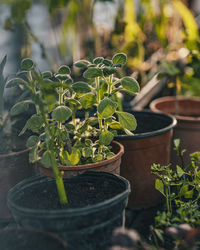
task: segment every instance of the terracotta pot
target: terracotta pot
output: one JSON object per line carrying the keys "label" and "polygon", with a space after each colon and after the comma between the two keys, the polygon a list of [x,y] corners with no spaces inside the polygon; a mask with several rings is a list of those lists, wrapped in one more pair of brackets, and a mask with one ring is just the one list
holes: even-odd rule
{"label": "terracotta pot", "polygon": [[[117,154],[116,155],[109,159],[99,162],[88,164],[73,166],[60,166],[59,169],[63,171],[64,171],[64,178],[81,174],[86,171],[102,171],[120,175],[120,170],[121,158],[124,152],[124,147],[119,142],[113,141],[113,145],[112,143],[113,148],[113,152]],[[39,167],[39,169],[42,174],[46,176],[53,177],[53,173],[51,168],[47,168],[43,166],[40,162]]]}
{"label": "terracotta pot", "polygon": [[122,144],[123,144],[125,153],[122,158],[121,169],[121,175],[127,179],[128,179],[131,185],[131,192],[128,203],[128,208],[135,210],[152,207],[158,205],[162,200],[162,195],[155,188],[155,182],[156,176],[151,173],[151,165],[154,163],[159,163],[165,165],[169,163],[171,139],[172,138],[173,128],[176,124],[176,119],[171,116],[163,114],[158,114],[153,112],[147,111],[132,111],[136,118],[137,122],[137,128],[133,136],[124,135],[120,135],[114,138]]}
{"label": "terracotta pot", "polygon": [[[176,100],[175,97],[162,97],[155,100],[151,102],[150,107],[152,111],[159,112],[163,112],[174,115],[177,120],[177,125],[174,131],[173,139],[180,138],[181,143],[180,145],[181,149],[185,149],[187,150],[183,157],[185,165],[190,161],[189,154],[196,151],[200,151],[200,99],[196,98],[190,98],[178,97]],[[176,152],[174,151],[172,146],[171,161],[174,166],[177,164],[180,165],[182,163]],[[175,108],[177,104],[178,110],[178,115],[175,114]]]}
{"label": "terracotta pot", "polygon": [[9,190],[11,188],[18,183],[24,179],[33,175],[34,173],[34,168],[33,166],[29,164],[29,149],[27,149],[22,151],[16,152],[12,152],[14,153],[0,155],[0,218],[1,222],[6,221],[11,219],[11,215],[10,212],[7,207],[6,200],[7,193]]}

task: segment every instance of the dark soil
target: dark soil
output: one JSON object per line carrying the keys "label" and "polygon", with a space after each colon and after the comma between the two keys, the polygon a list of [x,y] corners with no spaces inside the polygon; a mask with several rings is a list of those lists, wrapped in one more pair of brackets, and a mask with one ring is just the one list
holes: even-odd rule
{"label": "dark soil", "polygon": [[42,183],[38,186],[26,189],[26,190],[16,197],[15,203],[19,205],[23,203],[23,206],[27,208],[38,209],[51,209],[78,208],[96,204],[103,201],[111,198],[125,190],[125,187],[121,186],[114,180],[107,180],[103,178],[99,179],[94,178],[92,181],[85,180],[79,181],[70,181],[72,180],[65,181],[65,188],[67,193],[68,201],[67,205],[61,207],[58,198],[57,190],[56,185],[54,181],[47,184],[46,182]]}

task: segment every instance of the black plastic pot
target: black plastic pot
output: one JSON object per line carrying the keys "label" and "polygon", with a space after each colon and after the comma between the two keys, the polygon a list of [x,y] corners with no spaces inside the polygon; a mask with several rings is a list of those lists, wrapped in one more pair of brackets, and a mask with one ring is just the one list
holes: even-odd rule
{"label": "black plastic pot", "polygon": [[67,246],[65,242],[55,235],[54,234],[41,231],[37,230],[33,230],[18,228],[12,228],[14,229],[10,229],[0,230],[0,241],[1,245],[0,249],[3,250],[66,250]]}
{"label": "black plastic pot", "polygon": [[87,249],[96,250],[105,250],[109,245],[110,239],[113,229],[123,224],[123,213],[127,203],[127,199],[130,192],[129,182],[125,178],[104,172],[86,172],[81,175],[64,179],[69,202],[69,207],[60,209],[56,191],[55,180],[41,176],[30,178],[18,184],[8,192],[8,205],[16,221],[20,226],[28,228],[33,228],[56,233],[67,242],[68,249],[72,250]]}

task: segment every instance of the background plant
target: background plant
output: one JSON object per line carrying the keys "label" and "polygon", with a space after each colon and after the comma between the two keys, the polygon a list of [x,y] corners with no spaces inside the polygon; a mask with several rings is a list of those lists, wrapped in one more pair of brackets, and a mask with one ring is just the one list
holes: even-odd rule
{"label": "background plant", "polygon": [[[152,173],[159,177],[157,178],[155,183],[155,187],[158,191],[162,193],[165,198],[166,202],[166,206],[163,211],[158,212],[158,214],[155,218],[155,224],[152,228],[153,235],[163,242],[164,242],[164,232],[166,228],[172,226],[177,226],[186,223],[193,227],[199,226],[200,222],[199,200],[200,198],[200,184],[199,186],[200,174],[199,166],[200,160],[200,152],[195,152],[190,155],[191,159],[190,163],[186,166],[176,166],[174,169],[169,166],[161,166],[158,164],[152,164]],[[185,153],[179,147],[180,141],[178,138],[175,142],[175,149],[179,155],[183,155]]]}

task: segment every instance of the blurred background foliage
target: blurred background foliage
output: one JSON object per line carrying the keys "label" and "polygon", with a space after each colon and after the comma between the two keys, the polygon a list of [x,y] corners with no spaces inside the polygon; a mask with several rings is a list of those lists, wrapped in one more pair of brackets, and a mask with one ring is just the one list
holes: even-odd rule
{"label": "blurred background foliage", "polygon": [[124,73],[135,76],[140,83],[142,88],[155,74],[159,73],[159,77],[167,76],[168,82],[168,86],[174,90],[174,94],[180,94],[200,96],[200,55],[199,51],[200,47],[198,20],[199,13],[195,12],[194,3],[192,8],[192,1],[176,0],[142,0],[138,1],[130,0],[23,0],[2,0],[1,9],[6,8],[8,13],[0,23],[3,28],[8,32],[17,32],[14,43],[15,48],[18,52],[16,56],[16,64],[24,57],[31,57],[43,67],[55,69],[62,63],[72,64],[74,60],[84,59],[91,59],[96,56],[111,57],[113,53],[121,51],[128,55],[128,63]]}

